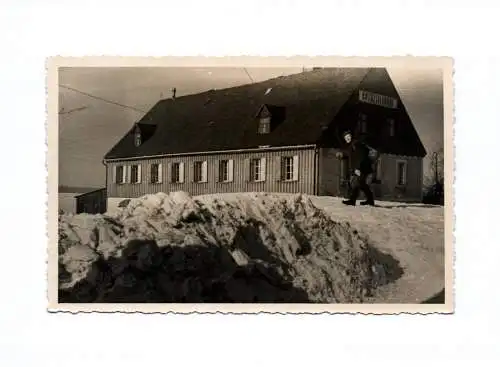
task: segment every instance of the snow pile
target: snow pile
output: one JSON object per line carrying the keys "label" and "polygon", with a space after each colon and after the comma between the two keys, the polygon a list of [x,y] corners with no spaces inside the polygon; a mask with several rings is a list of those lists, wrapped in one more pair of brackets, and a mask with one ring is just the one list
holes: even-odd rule
{"label": "snow pile", "polygon": [[59,216],[59,276],[60,302],[361,302],[376,286],[372,279],[383,279],[383,268],[375,253],[348,224],[335,222],[304,195],[280,196],[268,194],[239,194],[232,197],[203,196],[193,198],[182,191],[168,194],[160,193],[131,200],[116,213],[107,215],[72,215],[64,214]]}

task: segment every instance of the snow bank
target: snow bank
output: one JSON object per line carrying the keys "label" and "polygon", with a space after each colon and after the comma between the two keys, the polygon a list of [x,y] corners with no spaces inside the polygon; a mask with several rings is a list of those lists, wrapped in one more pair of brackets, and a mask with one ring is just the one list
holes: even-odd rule
{"label": "snow bank", "polygon": [[268,194],[240,194],[224,198],[213,196],[192,197],[182,191],[168,194],[160,193],[130,200],[129,204],[112,214],[98,215],[59,215],[59,276],[60,302],[362,302],[375,286],[373,279],[383,279],[383,268],[374,252],[348,223],[335,222],[304,195],[280,196]]}

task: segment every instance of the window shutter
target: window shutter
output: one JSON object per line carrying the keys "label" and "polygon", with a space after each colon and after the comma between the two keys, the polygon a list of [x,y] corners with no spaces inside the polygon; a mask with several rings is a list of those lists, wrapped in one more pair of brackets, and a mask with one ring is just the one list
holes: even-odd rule
{"label": "window shutter", "polygon": [[162,163],[158,164],[158,183],[162,183],[163,179],[163,175],[162,164],[160,164]]}
{"label": "window shutter", "polygon": [[266,180],[266,158],[261,158],[261,180],[264,181]]}
{"label": "window shutter", "polygon": [[293,155],[293,179],[294,181],[298,181],[299,177],[299,158],[296,154],[294,157]]}
{"label": "window shutter", "polygon": [[130,183],[131,181],[131,167],[130,165],[126,165],[124,171],[126,176],[124,181],[127,183]]}
{"label": "window shutter", "polygon": [[248,158],[244,160],[244,178],[245,182],[249,182],[251,177],[250,174],[250,158],[249,160]]}
{"label": "window shutter", "polygon": [[179,183],[184,183],[184,164],[185,163],[181,162],[179,164]]}
{"label": "window shutter", "polygon": [[143,165],[139,164],[137,166],[137,183],[141,183],[142,179],[142,172],[141,168],[142,166]]}
{"label": "window shutter", "polygon": [[207,182],[208,177],[207,166],[207,161],[203,161],[202,166],[202,182]]}
{"label": "window shutter", "polygon": [[116,165],[112,167],[112,181],[113,183],[117,183],[117,176],[116,178],[117,171],[117,167]]}
{"label": "window shutter", "polygon": [[170,163],[167,163],[167,173],[166,171],[167,177],[167,181],[171,183],[173,182],[173,176],[172,163],[168,162]]}
{"label": "window shutter", "polygon": [[220,182],[221,180],[221,165],[220,160],[217,160],[215,166],[216,169],[215,174],[215,180],[216,182]]}
{"label": "window shutter", "polygon": [[231,158],[231,160],[228,160],[228,181],[231,182],[233,181],[234,173],[234,162]]}
{"label": "window shutter", "polygon": [[279,181],[283,179],[282,168],[282,158],[281,156],[277,156],[276,158],[275,156],[275,171],[277,175],[276,180],[277,181]]}
{"label": "window shutter", "polygon": [[[196,162],[193,162],[189,165],[187,174],[188,178],[188,182],[194,182],[195,180],[195,174],[196,166]],[[179,176],[181,176],[181,175],[179,172]],[[180,172],[180,168],[179,171]]]}

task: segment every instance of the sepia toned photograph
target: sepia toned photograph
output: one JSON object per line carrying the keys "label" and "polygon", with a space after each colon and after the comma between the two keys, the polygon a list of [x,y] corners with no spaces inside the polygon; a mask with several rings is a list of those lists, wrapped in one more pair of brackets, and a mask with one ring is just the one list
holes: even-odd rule
{"label": "sepia toned photograph", "polygon": [[95,58],[52,58],[47,65],[48,146],[49,310],[189,312],[193,311],[250,312],[453,312],[452,273],[452,226],[453,138],[452,61],[447,58],[305,58],[201,59]]}

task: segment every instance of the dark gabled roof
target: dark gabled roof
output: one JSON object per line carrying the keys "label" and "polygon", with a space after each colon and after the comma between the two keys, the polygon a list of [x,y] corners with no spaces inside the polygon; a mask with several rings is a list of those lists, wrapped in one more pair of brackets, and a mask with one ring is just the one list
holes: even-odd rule
{"label": "dark gabled roof", "polygon": [[[105,159],[127,158],[190,152],[205,152],[235,149],[254,148],[265,145],[280,146],[315,144],[320,138],[325,126],[331,123],[336,114],[358,86],[370,69],[366,68],[325,68],[303,73],[280,77],[257,83],[185,96],[160,101],[138,122],[144,124],[154,124],[158,126],[153,136],[138,147],[134,146],[133,128],[106,154]],[[284,120],[276,125],[269,134],[258,134],[258,120],[255,115],[263,105],[267,106],[271,113],[281,110],[284,114]],[[270,87],[270,92],[265,94]]]}

